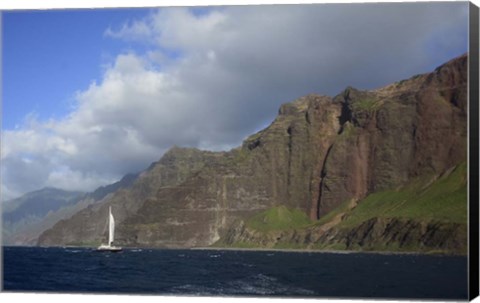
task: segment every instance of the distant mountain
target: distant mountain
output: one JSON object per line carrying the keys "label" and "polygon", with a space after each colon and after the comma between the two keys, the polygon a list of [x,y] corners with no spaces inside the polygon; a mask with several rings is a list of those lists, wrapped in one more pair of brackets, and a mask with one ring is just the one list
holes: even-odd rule
{"label": "distant mountain", "polygon": [[3,222],[3,245],[33,245],[37,242],[37,238],[41,233],[50,228],[60,220],[68,218],[77,212],[103,199],[114,191],[130,186],[138,175],[134,174],[128,174],[119,181],[109,185],[100,187],[91,193],[87,193],[75,191],[69,191],[53,188],[46,188],[28,193],[19,198],[7,201],[2,204]]}
{"label": "distant mountain", "polygon": [[105,220],[110,205],[116,219],[116,242],[122,246],[179,247],[214,246],[406,251],[467,253],[467,183],[466,166],[467,144],[467,55],[463,55],[439,67],[432,72],[394,83],[380,89],[365,91],[349,87],[335,97],[310,95],[281,106],[277,118],[265,129],[247,138],[241,146],[228,152],[210,152],[189,148],[174,147],[135,180],[130,187],[116,191],[102,201],[80,211],[68,219],[60,221],[39,237],[38,245],[97,245],[106,237]]}
{"label": "distant mountain", "polygon": [[76,191],[69,191],[53,188],[45,188],[40,190],[34,191],[15,199],[3,202],[2,207],[3,231],[3,240],[4,244],[13,244],[16,234],[27,228],[31,225],[38,223],[49,213],[57,211],[62,208],[76,204],[84,197],[85,193]]}
{"label": "distant mountain", "polygon": [[85,193],[76,191],[67,191],[48,187],[46,188],[28,193],[14,200],[6,201],[3,216],[3,220],[6,222],[15,222],[27,217],[42,217],[51,211],[55,211],[64,206],[76,203]]}

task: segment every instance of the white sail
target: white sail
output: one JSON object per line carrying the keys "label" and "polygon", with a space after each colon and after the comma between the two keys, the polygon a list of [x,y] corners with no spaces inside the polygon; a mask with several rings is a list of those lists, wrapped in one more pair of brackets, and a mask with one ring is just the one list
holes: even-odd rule
{"label": "white sail", "polygon": [[111,246],[114,241],[114,233],[115,225],[114,218],[111,212],[111,206],[109,209],[109,236],[108,245]]}
{"label": "white sail", "polygon": [[101,244],[97,249],[97,251],[116,252],[122,251],[121,247],[112,246],[112,245],[114,241],[114,237],[115,223],[114,218],[112,214],[111,207],[109,207],[108,224],[109,233],[108,236],[108,243],[107,245]]}

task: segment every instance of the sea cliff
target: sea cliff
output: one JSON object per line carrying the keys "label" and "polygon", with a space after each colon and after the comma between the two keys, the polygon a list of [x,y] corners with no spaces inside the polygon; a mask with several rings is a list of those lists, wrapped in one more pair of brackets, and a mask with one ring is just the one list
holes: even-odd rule
{"label": "sea cliff", "polygon": [[62,220],[39,237],[37,245],[97,245],[105,238],[108,207],[113,206],[117,224],[117,245],[177,248],[213,246],[408,251],[466,253],[467,241],[467,185],[466,166],[467,140],[467,54],[447,62],[430,73],[420,75],[374,90],[366,91],[349,87],[335,97],[308,95],[280,107],[277,117],[267,128],[245,139],[242,145],[228,152],[212,152],[189,148],[174,147],[137,177],[131,186],[117,190],[101,203],[88,206],[68,219]]}

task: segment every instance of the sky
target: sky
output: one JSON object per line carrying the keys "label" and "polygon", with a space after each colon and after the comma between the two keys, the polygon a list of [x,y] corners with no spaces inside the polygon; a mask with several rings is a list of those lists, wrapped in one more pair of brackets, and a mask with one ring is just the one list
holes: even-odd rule
{"label": "sky", "polygon": [[230,6],[183,8],[97,9],[43,11],[3,11],[2,16],[2,125],[1,190],[2,200],[8,200],[27,192],[48,186],[71,190],[89,191],[118,180],[125,174],[143,170],[173,145],[213,150],[228,150],[239,145],[249,135],[269,125],[276,115],[280,105],[311,93],[334,96],[348,86],[364,89],[372,89],[428,71],[468,50],[468,2],[436,3],[341,4]]}

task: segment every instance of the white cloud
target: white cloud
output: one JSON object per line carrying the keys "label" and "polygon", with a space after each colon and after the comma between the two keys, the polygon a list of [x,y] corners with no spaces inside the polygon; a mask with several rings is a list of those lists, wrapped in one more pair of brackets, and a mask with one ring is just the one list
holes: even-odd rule
{"label": "white cloud", "polygon": [[104,33],[104,35],[109,37],[116,38],[120,38],[128,40],[137,41],[146,41],[150,38],[152,34],[151,29],[145,22],[139,21],[132,22],[123,24],[122,28],[118,31],[114,31],[109,27]]}
{"label": "white cloud", "polygon": [[[160,157],[163,152],[174,144],[215,150],[228,149],[239,144],[244,137],[268,123],[274,116],[280,104],[312,92],[334,95],[349,85],[365,88],[377,87],[430,69],[466,50],[465,41],[468,3],[403,4],[387,4],[216,7],[199,15],[185,8],[164,8],[145,17],[104,31],[106,37],[141,43],[149,49],[144,53],[126,53],[118,55],[100,79],[76,94],[77,103],[74,110],[64,119],[41,122],[31,115],[20,128],[3,132],[2,175],[2,189],[13,194],[48,186],[79,190],[90,190],[119,178],[126,173],[141,170]],[[456,39],[450,39],[453,32]]]}

